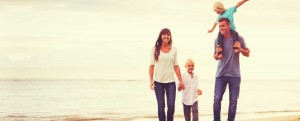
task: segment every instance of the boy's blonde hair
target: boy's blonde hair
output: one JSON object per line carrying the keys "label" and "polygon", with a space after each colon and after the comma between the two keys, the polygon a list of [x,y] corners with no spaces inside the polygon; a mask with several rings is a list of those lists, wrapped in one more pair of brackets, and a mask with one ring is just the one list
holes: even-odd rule
{"label": "boy's blonde hair", "polygon": [[219,10],[225,10],[225,9],[224,5],[220,2],[215,2],[214,7],[214,11]]}
{"label": "boy's blonde hair", "polygon": [[188,63],[192,63],[194,66],[194,61],[190,58],[189,57],[186,61],[185,66],[186,67]]}

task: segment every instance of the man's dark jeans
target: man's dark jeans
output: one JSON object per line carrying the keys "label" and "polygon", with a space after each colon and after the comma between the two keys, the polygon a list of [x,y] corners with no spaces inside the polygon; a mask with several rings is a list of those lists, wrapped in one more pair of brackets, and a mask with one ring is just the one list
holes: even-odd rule
{"label": "man's dark jeans", "polygon": [[213,109],[214,117],[214,121],[222,121],[220,120],[221,104],[222,99],[228,83],[229,86],[229,100],[230,100],[228,112],[228,121],[234,121],[235,119],[237,106],[237,102],[239,95],[240,90],[240,86],[241,78],[239,77],[221,76],[222,77],[217,77],[215,82],[214,99]]}

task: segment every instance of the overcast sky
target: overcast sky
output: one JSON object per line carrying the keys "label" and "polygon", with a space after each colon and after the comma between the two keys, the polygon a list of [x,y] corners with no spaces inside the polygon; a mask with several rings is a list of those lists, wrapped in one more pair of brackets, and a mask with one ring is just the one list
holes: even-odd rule
{"label": "overcast sky", "polygon": [[[148,73],[150,50],[154,45],[160,30],[166,27],[171,29],[174,45],[178,50],[178,57],[181,70],[185,72],[184,63],[187,58],[193,58],[196,62],[196,73],[203,79],[214,79],[217,63],[212,57],[214,40],[219,32],[217,27],[213,33],[208,34],[206,30],[210,29],[217,16],[212,8],[215,1],[207,0],[191,0],[187,1],[179,0],[77,0],[0,0],[0,78],[89,78],[112,79],[148,79]],[[269,1],[251,0],[239,8],[235,14],[235,23],[238,31],[244,38],[251,51],[250,58],[241,57],[241,67],[243,79],[299,79],[300,58],[297,53],[300,42],[298,36],[300,24],[300,11],[298,7],[300,0],[275,0]],[[235,5],[239,0],[221,0],[227,8]]]}

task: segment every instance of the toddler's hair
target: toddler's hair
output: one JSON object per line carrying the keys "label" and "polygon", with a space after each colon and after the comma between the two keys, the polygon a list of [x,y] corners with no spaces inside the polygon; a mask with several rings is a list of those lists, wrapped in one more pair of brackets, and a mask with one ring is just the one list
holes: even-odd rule
{"label": "toddler's hair", "polygon": [[194,61],[190,58],[189,57],[186,61],[185,65],[186,67],[188,63],[192,63],[194,66]]}
{"label": "toddler's hair", "polygon": [[219,10],[225,10],[225,9],[224,5],[220,2],[215,2],[214,7],[214,11]]}

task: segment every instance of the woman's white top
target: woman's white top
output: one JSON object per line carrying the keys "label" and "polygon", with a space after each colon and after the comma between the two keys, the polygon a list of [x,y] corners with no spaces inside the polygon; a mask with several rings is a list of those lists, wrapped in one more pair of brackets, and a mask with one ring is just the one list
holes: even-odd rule
{"label": "woman's white top", "polygon": [[198,102],[198,96],[197,89],[199,88],[198,83],[198,76],[195,74],[193,74],[193,78],[188,72],[184,72],[186,73],[182,74],[182,79],[185,86],[185,88],[186,89],[182,90],[182,102],[186,105],[193,105],[197,100]]}
{"label": "woman's white top", "polygon": [[170,51],[166,53],[165,53],[161,51],[160,50],[160,54],[158,58],[158,61],[155,61],[154,55],[155,51],[155,47],[152,48],[151,52],[150,61],[150,65],[155,65],[154,81],[156,81],[160,83],[166,83],[175,82],[174,72],[174,65],[178,65],[177,56],[177,50],[176,48],[172,46]]}

